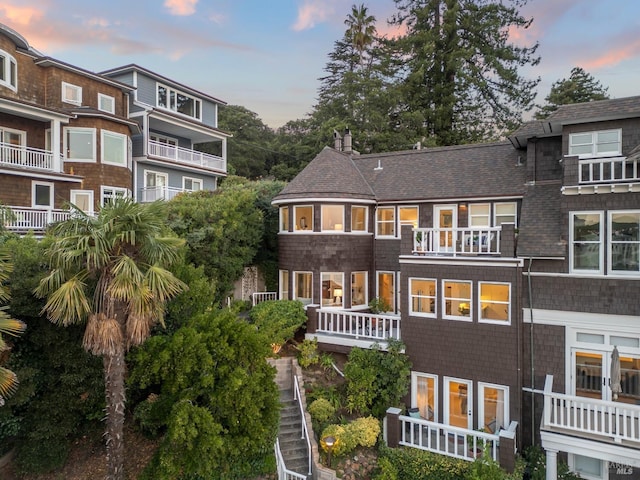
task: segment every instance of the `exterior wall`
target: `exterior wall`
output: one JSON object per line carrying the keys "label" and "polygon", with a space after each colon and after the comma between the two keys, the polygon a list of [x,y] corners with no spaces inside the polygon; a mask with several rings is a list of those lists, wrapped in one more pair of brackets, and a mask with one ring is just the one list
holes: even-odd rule
{"label": "exterior wall", "polygon": [[551,137],[531,139],[526,153],[526,157],[527,181],[532,181],[537,182],[549,180],[560,179],[562,175],[562,164],[560,161],[562,158],[562,137],[559,135],[555,137]]}
{"label": "exterior wall", "polygon": [[[5,175],[0,175],[0,182],[1,202],[5,205],[17,207],[31,207],[32,203],[32,183],[35,179],[23,176]],[[79,183],[54,181],[49,179],[36,179],[40,182],[54,183],[54,208],[59,209],[63,208],[70,197],[70,190],[80,188]]]}
{"label": "exterior wall", "polygon": [[0,34],[0,48],[13,56],[17,63],[17,85],[18,91],[16,92],[6,87],[0,87],[0,92],[5,96],[16,99],[20,99],[28,102],[40,104],[45,104],[44,89],[44,75],[41,68],[37,67],[33,62],[33,58],[17,51],[16,47],[12,40],[4,35]]}
{"label": "exterior wall", "polygon": [[42,122],[0,112],[0,127],[5,127],[26,132],[26,146],[31,148],[44,149],[45,147],[45,130],[50,126],[48,122]]}
{"label": "exterior wall", "polygon": [[218,111],[217,104],[207,100],[202,100],[202,123],[212,127],[217,128],[217,115]]}
{"label": "exterior wall", "polygon": [[149,77],[139,72],[137,74],[137,101],[156,107],[157,97],[156,81],[150,77]]}

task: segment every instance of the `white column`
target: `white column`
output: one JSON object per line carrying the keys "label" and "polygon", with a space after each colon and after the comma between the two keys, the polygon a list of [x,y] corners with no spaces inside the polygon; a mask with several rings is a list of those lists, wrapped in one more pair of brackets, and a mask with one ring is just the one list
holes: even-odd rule
{"label": "white column", "polygon": [[557,480],[557,451],[546,449],[546,480]]}
{"label": "white column", "polygon": [[52,167],[55,172],[63,172],[63,165],[61,159],[61,125],[59,120],[55,119],[51,121],[51,149],[53,158],[52,159]]}

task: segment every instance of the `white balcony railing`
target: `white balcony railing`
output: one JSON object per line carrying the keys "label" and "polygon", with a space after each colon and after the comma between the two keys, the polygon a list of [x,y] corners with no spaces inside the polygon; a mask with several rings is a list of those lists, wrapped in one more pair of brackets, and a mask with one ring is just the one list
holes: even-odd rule
{"label": "white balcony railing", "polygon": [[26,232],[30,231],[39,232],[44,232],[48,225],[61,221],[66,220],[70,214],[69,210],[51,209],[44,209],[20,207],[14,207],[8,206],[8,214],[4,215],[4,225],[7,230],[18,232]]}
{"label": "white balcony railing", "polygon": [[151,202],[158,200],[165,200],[167,201],[172,199],[176,196],[181,193],[188,193],[192,191],[184,189],[173,187],[164,187],[158,186],[156,187],[147,187],[140,189],[140,193],[138,201],[142,203]]}
{"label": "white balcony railing", "polygon": [[50,171],[55,171],[59,170],[62,163],[54,161],[54,156],[52,152],[29,147],[14,145],[0,142],[0,165],[17,166],[27,168]]}
{"label": "white balcony railing", "polygon": [[265,301],[272,300],[277,300],[278,298],[278,293],[276,292],[254,292],[252,295],[252,306],[255,306],[260,303]]}
{"label": "white balcony railing", "polygon": [[628,159],[625,157],[614,157],[610,158],[580,159],[578,163],[579,175],[579,184],[586,184],[611,183],[620,182],[635,182],[640,181],[640,173],[637,159]]}
{"label": "white balcony railing", "polygon": [[573,436],[580,436],[591,439],[599,437],[604,441],[612,441],[616,443],[627,442],[635,443],[636,448],[640,448],[640,406],[618,402],[607,401],[552,392],[553,376],[547,374],[544,392],[544,406],[542,428],[546,430],[562,430]]}
{"label": "white balcony railing", "polygon": [[413,254],[424,255],[454,255],[463,254],[486,255],[500,255],[501,227],[484,227],[482,228],[419,228],[413,230]]}
{"label": "white balcony railing", "polygon": [[148,155],[182,164],[201,167],[226,173],[227,168],[225,159],[218,156],[194,150],[149,140],[148,143]]}
{"label": "white balcony railing", "polygon": [[317,310],[317,325],[316,332],[321,333],[332,334],[361,339],[375,341],[385,341],[391,338],[401,340],[400,321],[400,316],[383,314],[363,313],[338,310]]}

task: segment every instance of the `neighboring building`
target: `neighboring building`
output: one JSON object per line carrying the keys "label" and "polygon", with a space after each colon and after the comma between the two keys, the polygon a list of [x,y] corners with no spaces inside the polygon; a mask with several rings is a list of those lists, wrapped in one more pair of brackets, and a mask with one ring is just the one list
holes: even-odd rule
{"label": "neighboring building", "polygon": [[[498,435],[517,426],[517,446],[539,443],[546,449],[551,479],[560,452],[585,479],[616,479],[616,463],[640,470],[640,383],[640,170],[640,97],[562,106],[547,121],[525,124],[505,142],[365,155],[350,151],[350,134],[322,152],[273,200],[280,208],[280,298],[298,298],[308,305],[307,337],[316,337],[323,349],[341,351],[394,337],[402,339],[412,363],[410,406],[416,407],[428,433],[420,441],[404,439],[401,443],[470,459],[472,455],[429,443],[434,431],[464,439],[458,432],[487,432],[480,440],[500,443]],[[615,346],[621,359],[621,392],[615,402],[610,384],[616,366],[610,360]],[[387,315],[367,313],[370,299],[383,296],[392,306]]]}
{"label": "neighboring building", "polygon": [[[216,189],[218,178],[226,175],[226,140],[230,135],[218,130],[218,108],[224,102],[135,65],[126,66],[97,74],[45,56],[30,46],[20,34],[0,23],[0,204],[5,205],[4,224],[9,230],[23,234],[31,230],[40,236],[50,223],[67,218],[69,201],[90,214],[112,198],[130,196],[142,202],[173,198],[179,192]],[[200,143],[209,143],[218,151],[215,155],[198,151],[194,148]]]}
{"label": "neighboring building", "polygon": [[[134,189],[136,201],[147,202],[159,199],[171,200],[177,193],[204,190],[216,190],[218,178],[226,176],[226,140],[230,135],[218,129],[218,109],[224,102],[136,65],[129,65],[105,71],[101,74],[135,87],[130,99],[130,118],[136,121],[140,128],[140,134],[133,136]],[[196,150],[196,144],[213,143],[217,148],[217,155]]]}

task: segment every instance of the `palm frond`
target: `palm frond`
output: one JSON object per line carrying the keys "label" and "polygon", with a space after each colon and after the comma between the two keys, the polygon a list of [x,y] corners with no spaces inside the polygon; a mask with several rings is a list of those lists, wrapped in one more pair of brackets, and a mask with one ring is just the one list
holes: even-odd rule
{"label": "palm frond", "polygon": [[0,399],[6,398],[13,394],[16,390],[19,383],[16,374],[10,370],[0,366]]}
{"label": "palm frond", "polygon": [[141,253],[148,263],[153,264],[157,264],[166,267],[174,263],[180,257],[180,248],[185,244],[185,240],[177,237],[151,237],[141,247]]}
{"label": "palm frond", "polygon": [[152,265],[147,271],[145,277],[145,281],[153,295],[160,303],[164,303],[180,293],[184,291],[188,290],[188,286],[183,282],[177,278],[169,271],[157,265]]}
{"label": "palm frond", "polygon": [[7,334],[13,336],[18,336],[26,330],[26,324],[19,320],[10,318],[1,308],[0,310],[0,334]]}
{"label": "palm frond", "polygon": [[122,345],[123,337],[120,325],[116,319],[108,317],[103,313],[89,315],[83,339],[83,347],[88,351],[96,355],[114,355]]}
{"label": "palm frond", "polygon": [[152,315],[150,314],[144,316],[134,315],[129,315],[126,324],[126,337],[127,351],[130,347],[142,344],[150,335],[151,330],[154,320]]}
{"label": "palm frond", "polygon": [[126,255],[123,255],[116,259],[111,271],[112,278],[110,280],[106,290],[108,294],[112,296],[116,299],[128,302],[131,298],[135,296],[140,286],[144,280],[144,274],[140,270],[138,265],[134,259]]}
{"label": "palm frond", "polygon": [[50,294],[46,303],[43,309],[43,313],[47,313],[49,319],[55,324],[65,326],[76,323],[81,323],[91,311],[91,306],[88,298],[86,295],[86,285],[80,276],[74,276],[66,281]]}

